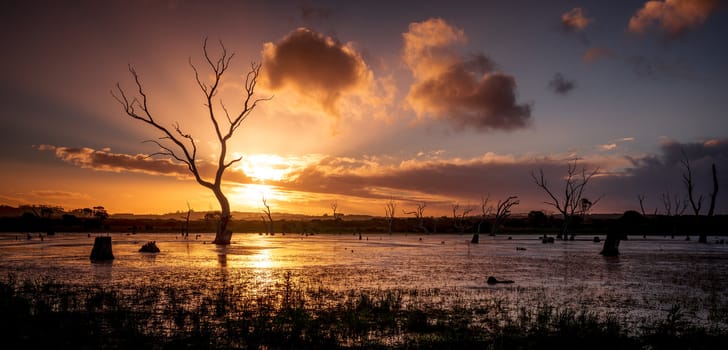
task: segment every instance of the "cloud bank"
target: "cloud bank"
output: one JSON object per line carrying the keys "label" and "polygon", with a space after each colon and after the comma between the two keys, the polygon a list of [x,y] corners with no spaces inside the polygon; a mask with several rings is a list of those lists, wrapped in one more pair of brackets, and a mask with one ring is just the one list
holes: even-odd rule
{"label": "cloud bank", "polygon": [[[186,165],[168,159],[152,158],[148,155],[142,154],[131,155],[120,153],[112,153],[109,149],[97,150],[86,147],[77,148],[48,145],[41,145],[36,148],[42,151],[52,151],[57,158],[79,167],[101,171],[120,172],[126,171],[154,175],[165,175],[193,179]],[[251,179],[243,173],[229,169],[226,173],[224,180],[241,183],[252,183]],[[198,162],[198,168],[203,177],[213,177],[216,169],[214,164]]]}
{"label": "cloud bank", "polygon": [[403,34],[404,43],[403,60],[414,76],[415,80],[407,96],[407,102],[420,118],[428,114],[449,123],[458,130],[472,128],[479,131],[502,130],[512,130],[525,127],[531,119],[531,106],[527,104],[517,104],[516,99],[516,82],[513,76],[494,71],[495,65],[486,55],[478,54],[463,58],[455,51],[454,45],[467,43],[467,39],[463,30],[451,26],[442,19],[430,19],[423,22],[410,23],[408,32]]}
{"label": "cloud bank", "polygon": [[[431,208],[446,211],[452,202],[478,203],[482,195],[490,194],[492,199],[516,195],[522,200],[519,210],[551,210],[543,203],[545,195],[533,183],[531,173],[542,168],[548,182],[557,189],[562,186],[567,164],[575,155],[558,155],[536,158],[486,153],[480,156],[466,159],[447,156],[442,152],[420,154],[405,160],[386,156],[338,157],[313,158],[295,166],[288,166],[286,177],[265,182],[281,191],[300,194],[300,198],[356,198],[362,201],[385,201],[392,197],[399,201],[426,201]],[[592,156],[579,161],[579,165],[591,169],[600,168],[600,175],[592,180],[586,194],[587,198],[605,195],[596,211],[639,209],[636,195],[646,195],[646,210],[661,209],[660,194],[667,193],[684,195],[685,189],[681,181],[683,152],[689,157],[693,172],[696,194],[706,196],[712,188],[710,168],[713,163],[717,165],[720,188],[728,188],[728,139],[711,139],[703,142],[683,143],[669,140],[662,143],[659,154],[649,154],[638,157],[624,157],[616,155]],[[37,149],[55,152],[56,157],[79,167],[118,172],[127,171],[191,179],[185,167],[164,159],[151,159],[144,155],[128,155],[83,148],[73,148],[42,145]],[[225,177],[226,181],[236,184],[252,183],[242,171],[229,171]],[[725,213],[728,208],[728,191],[718,192],[717,213]],[[617,143],[629,141],[633,138],[624,138],[602,146],[607,150],[613,149]],[[209,174],[214,168],[211,164],[204,164],[204,173]]]}
{"label": "cloud bank", "polygon": [[630,32],[638,34],[645,34],[650,28],[655,27],[667,38],[675,38],[702,25],[706,21],[710,14],[717,10],[720,4],[719,0],[656,0],[646,2],[643,7],[636,12],[631,18],[629,22],[628,28]]}

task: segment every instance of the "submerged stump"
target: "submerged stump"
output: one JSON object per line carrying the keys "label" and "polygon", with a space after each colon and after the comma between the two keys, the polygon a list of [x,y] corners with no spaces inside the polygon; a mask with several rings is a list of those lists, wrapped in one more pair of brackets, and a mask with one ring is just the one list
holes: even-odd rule
{"label": "submerged stump", "polygon": [[96,237],[94,243],[90,256],[90,259],[92,262],[97,261],[104,261],[113,260],[114,258],[112,250],[112,244],[111,237],[107,236],[105,237]]}
{"label": "submerged stump", "polygon": [[619,255],[619,246],[621,239],[621,234],[617,233],[608,233],[604,243],[602,251],[601,250],[600,255],[613,257]]}
{"label": "submerged stump", "polygon": [[156,253],[160,253],[160,249],[157,246],[155,241],[150,241],[145,244],[139,249],[139,252]]}

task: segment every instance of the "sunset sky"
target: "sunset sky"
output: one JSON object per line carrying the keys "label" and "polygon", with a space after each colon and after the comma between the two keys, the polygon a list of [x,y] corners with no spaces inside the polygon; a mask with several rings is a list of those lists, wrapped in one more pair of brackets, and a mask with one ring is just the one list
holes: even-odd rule
{"label": "sunset sky", "polygon": [[593,211],[613,213],[639,209],[638,195],[644,195],[646,212],[663,211],[662,195],[685,197],[681,161],[687,154],[705,214],[711,189],[710,165],[716,164],[720,185],[716,212],[728,214],[728,5],[720,0],[610,1],[204,1],[200,0],[8,1],[1,4],[0,22],[3,47],[0,81],[0,205],[49,204],[71,209],[102,205],[111,213],[166,213],[191,208],[197,211],[219,210],[212,192],[196,184],[184,167],[150,155],[160,150],[151,142],[162,135],[126,115],[111,93],[117,83],[130,94],[137,92],[127,65],[137,70],[156,120],[171,128],[176,122],[198,142],[198,163],[208,169],[219,149],[190,62],[198,68],[203,82],[210,78],[201,47],[206,37],[210,54],[217,58],[221,41],[235,55],[214,105],[222,123],[226,123],[219,98],[231,112],[240,110],[243,82],[252,61],[263,64],[256,96],[273,98],[260,104],[229,142],[229,158],[244,157],[226,173],[225,190],[235,211],[260,211],[263,195],[276,213],[330,214],[333,201],[344,214],[384,215],[385,201],[395,199],[398,217],[421,202],[427,203],[426,215],[448,215],[454,203],[478,208],[484,195],[495,201],[515,194],[521,202],[514,212],[552,211],[530,173],[542,169],[557,192],[570,160],[600,172],[587,189],[586,198],[603,197]]}

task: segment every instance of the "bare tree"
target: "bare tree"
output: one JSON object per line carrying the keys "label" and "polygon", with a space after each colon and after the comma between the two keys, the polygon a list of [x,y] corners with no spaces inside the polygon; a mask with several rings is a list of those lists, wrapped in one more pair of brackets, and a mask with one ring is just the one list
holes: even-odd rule
{"label": "bare tree", "polygon": [[388,233],[391,234],[392,232],[392,228],[393,222],[395,218],[395,212],[397,204],[392,197],[385,204],[385,216],[387,220],[388,224]]}
{"label": "bare tree", "polygon": [[188,209],[186,215],[181,218],[185,219],[185,223],[181,233],[183,237],[187,238],[189,235],[189,227],[190,217],[193,210],[192,209],[188,201],[187,203],[187,207]]}
{"label": "bare tree", "polygon": [[498,202],[496,208],[494,221],[491,227],[491,235],[495,235],[498,229],[505,219],[509,217],[511,213],[511,208],[520,204],[517,196],[510,196],[504,200]]}
{"label": "bare tree", "polygon": [[463,233],[467,225],[465,223],[467,216],[474,209],[470,206],[464,207],[461,214],[459,211],[460,207],[459,203],[455,203],[452,205],[453,219],[453,226],[458,232]]}
{"label": "bare tree", "polygon": [[644,205],[645,195],[641,194],[640,193],[637,197],[637,199],[638,199],[641,212],[641,213],[644,217],[646,215],[645,212]]}
{"label": "bare tree", "polygon": [[714,162],[711,167],[712,173],[713,190],[710,195],[711,198],[709,210],[707,215],[710,216],[714,216],[715,204],[718,191],[718,185],[717,172],[716,167]]}
{"label": "bare tree", "polygon": [[426,207],[426,202],[422,202],[417,204],[417,209],[413,211],[404,211],[403,209],[403,213],[409,215],[414,215],[415,217],[418,221],[418,226],[423,232],[428,233],[429,233],[428,229],[424,226],[424,210]]}
{"label": "bare tree", "polygon": [[697,201],[694,198],[694,183],[693,183],[691,166],[689,160],[683,149],[682,153],[684,158],[680,162],[685,168],[685,172],[683,173],[682,178],[687,190],[688,195],[688,199],[695,216],[699,215],[701,210],[703,197],[702,195],[698,196]]}
{"label": "bare tree", "polygon": [[[212,191],[220,205],[221,213],[213,243],[221,245],[229,245],[233,232],[227,228],[231,218],[230,204],[222,189],[222,180],[225,170],[243,158],[241,157],[227,161],[227,143],[246,118],[253,112],[259,102],[270,100],[270,98],[254,98],[255,91],[261,67],[259,63],[252,63],[245,79],[241,110],[232,116],[220,99],[220,109],[213,108],[213,100],[219,91],[222,78],[229,68],[234,54],[228,53],[224,45],[220,42],[221,53],[216,59],[210,56],[207,46],[207,38],[203,44],[204,57],[212,76],[209,82],[204,82],[199,71],[190,58],[189,63],[194,73],[197,84],[204,95],[206,112],[213,127],[219,143],[219,153],[217,157],[217,168],[212,179],[203,178],[199,167],[197,155],[198,147],[197,142],[192,135],[182,130],[178,122],[172,128],[162,125],[155,117],[150,106],[148,96],[135,69],[130,65],[129,70],[138,90],[136,94],[130,95],[117,83],[116,90],[112,90],[112,95],[121,105],[126,115],[148,125],[162,134],[158,139],[149,141],[161,149],[150,156],[162,156],[185,165],[198,183]],[[228,125],[221,125],[218,115],[221,109],[224,113]]]}
{"label": "bare tree", "polygon": [[334,220],[338,220],[337,211],[338,205],[337,201],[333,201],[330,206],[333,212],[333,218]]}
{"label": "bare tree", "polygon": [[471,242],[475,244],[479,243],[479,236],[481,229],[482,225],[487,219],[489,215],[493,208],[488,205],[490,195],[485,197],[481,197],[481,212],[480,219],[477,226],[476,231],[473,235]]}
{"label": "bare tree", "polygon": [[688,200],[681,198],[676,194],[671,197],[671,195],[668,190],[668,192],[662,194],[661,198],[665,212],[665,216],[679,216],[683,215],[687,208],[688,204]]}
{"label": "bare tree", "polygon": [[[268,233],[272,235],[274,234],[274,223],[272,218],[270,206],[267,202],[267,200],[264,195],[262,198],[262,202],[264,207],[263,213],[267,216],[267,224],[266,228],[267,232]],[[266,222],[266,218],[264,216],[263,219],[264,223]]]}
{"label": "bare tree", "polygon": [[[539,168],[538,175],[532,171],[531,175],[536,185],[544,190],[552,201],[543,202],[558,210],[563,215],[563,223],[562,230],[558,237],[566,239],[568,232],[568,228],[571,221],[577,211],[580,210],[583,196],[585,189],[592,177],[598,174],[599,168],[589,172],[583,166],[579,172],[577,165],[577,157],[572,162],[568,164],[567,175],[564,180],[563,197],[557,196],[545,179],[543,170]],[[591,206],[595,206],[603,196],[600,196],[598,199],[592,202]],[[571,237],[573,239],[573,233]]]}

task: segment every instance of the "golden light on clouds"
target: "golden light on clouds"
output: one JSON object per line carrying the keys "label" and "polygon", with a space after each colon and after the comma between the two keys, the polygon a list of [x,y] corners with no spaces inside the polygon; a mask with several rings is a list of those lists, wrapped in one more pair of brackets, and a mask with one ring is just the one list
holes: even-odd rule
{"label": "golden light on clouds", "polygon": [[645,3],[643,7],[633,15],[629,22],[629,30],[634,33],[643,34],[651,28],[656,27],[669,37],[674,37],[682,34],[701,25],[706,21],[710,14],[716,11],[720,5],[720,1],[716,0],[665,0],[663,1],[649,1]]}

